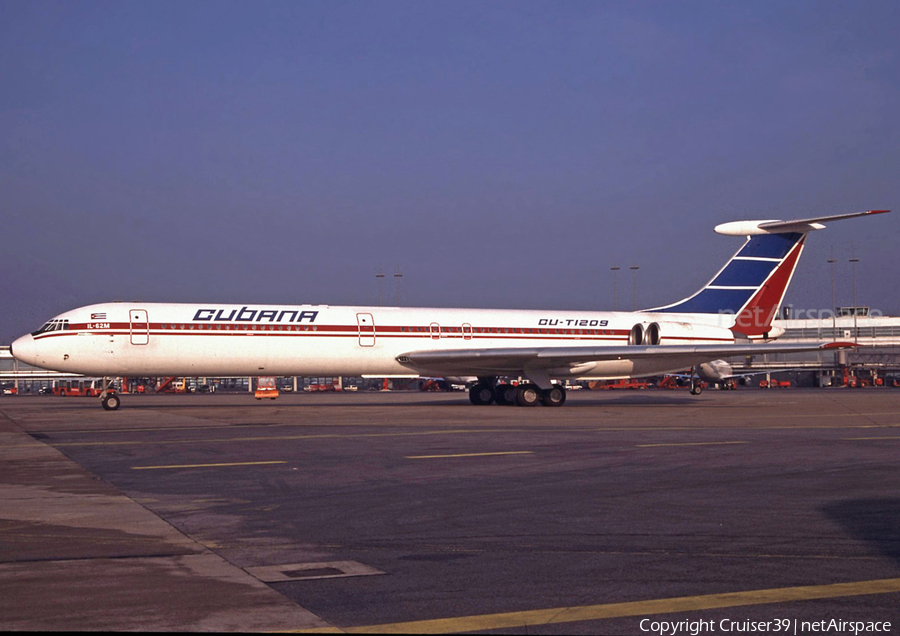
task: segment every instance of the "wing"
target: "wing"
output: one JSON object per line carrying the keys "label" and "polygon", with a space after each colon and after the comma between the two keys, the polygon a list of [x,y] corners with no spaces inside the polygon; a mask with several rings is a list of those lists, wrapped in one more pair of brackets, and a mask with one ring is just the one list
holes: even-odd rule
{"label": "wing", "polygon": [[825,349],[853,347],[852,343],[797,344],[776,343],[770,344],[628,346],[584,347],[500,348],[414,351],[397,356],[398,362],[418,372],[436,375],[463,375],[486,376],[522,375],[541,385],[549,383],[549,376],[629,376],[661,374],[715,359],[737,356],[817,351]]}
{"label": "wing", "polygon": [[735,373],[727,377],[726,379],[735,378],[748,378],[757,375],[775,374],[780,373],[787,372],[808,371],[808,368],[800,367],[787,367],[783,368],[772,368],[748,372],[743,372]]}
{"label": "wing", "polygon": [[[802,367],[779,367],[777,368],[768,368],[761,370],[734,373],[721,376],[721,380],[748,378],[757,375],[773,374],[785,372],[800,371],[806,371],[810,369]],[[679,378],[689,378],[696,376],[689,373],[679,373],[671,372],[664,375]]]}

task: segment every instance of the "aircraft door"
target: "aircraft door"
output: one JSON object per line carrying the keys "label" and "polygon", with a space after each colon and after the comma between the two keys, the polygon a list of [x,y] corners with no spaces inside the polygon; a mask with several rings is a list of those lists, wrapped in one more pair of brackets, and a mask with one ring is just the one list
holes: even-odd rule
{"label": "aircraft door", "polygon": [[463,339],[466,340],[471,340],[473,336],[473,326],[469,323],[463,323],[462,327]]}
{"label": "aircraft door", "polygon": [[436,322],[432,322],[429,327],[430,333],[431,338],[436,340],[441,338],[441,329],[440,324]]}
{"label": "aircraft door", "polygon": [[130,321],[130,343],[136,345],[145,345],[149,343],[149,325],[148,314],[146,310],[137,309],[133,309],[129,311]]}
{"label": "aircraft door", "polygon": [[359,346],[366,347],[371,347],[375,345],[375,329],[373,316],[369,313],[359,313],[357,314],[359,341]]}

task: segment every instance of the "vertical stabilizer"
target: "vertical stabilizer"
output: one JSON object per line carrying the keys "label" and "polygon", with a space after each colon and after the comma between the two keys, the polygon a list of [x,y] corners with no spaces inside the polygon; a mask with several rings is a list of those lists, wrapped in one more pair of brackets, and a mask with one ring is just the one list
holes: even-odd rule
{"label": "vertical stabilizer", "polygon": [[886,214],[891,210],[867,210],[867,211],[787,221],[734,221],[716,226],[716,232],[733,236],[747,236],[747,241],[704,288],[696,293],[674,304],[647,310],[664,313],[734,315],[734,321],[729,327],[733,332],[752,337],[767,336],[793,276],[808,233],[825,227],[822,221],[835,221],[876,214]]}
{"label": "vertical stabilizer", "polygon": [[791,232],[749,236],[744,244],[708,284],[693,295],[676,303],[648,311],[668,313],[734,315],[733,331],[748,336],[758,336],[767,333],[778,311],[795,269],[806,238],[806,233]]}
{"label": "vertical stabilizer", "polygon": [[671,305],[648,310],[653,312],[691,314],[733,315],[732,331],[750,337],[764,336],[770,331],[772,322],[777,314],[795,270],[808,232],[825,228],[822,222],[888,213],[888,209],[795,220],[738,221],[721,224],[714,229],[719,234],[746,236],[746,242],[707,285],[691,296]]}

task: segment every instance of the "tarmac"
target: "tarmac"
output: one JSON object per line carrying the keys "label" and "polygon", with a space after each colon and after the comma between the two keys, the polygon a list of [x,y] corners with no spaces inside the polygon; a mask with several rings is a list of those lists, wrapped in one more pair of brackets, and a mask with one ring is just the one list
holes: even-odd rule
{"label": "tarmac", "polygon": [[663,633],[662,622],[700,625],[703,633],[851,633],[851,625],[869,625],[871,633],[900,634],[900,389],[764,389],[746,388],[689,396],[685,390],[572,391],[564,408],[474,407],[463,393],[296,394],[260,402],[245,394],[124,396],[119,411],[104,412],[96,399],[6,395],[0,399],[0,627],[6,631],[310,631],[372,633],[535,633],[636,634]]}

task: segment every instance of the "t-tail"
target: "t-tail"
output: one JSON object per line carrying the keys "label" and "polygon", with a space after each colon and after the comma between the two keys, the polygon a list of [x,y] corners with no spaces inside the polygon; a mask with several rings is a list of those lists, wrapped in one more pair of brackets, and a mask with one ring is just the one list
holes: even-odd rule
{"label": "t-tail", "polygon": [[752,338],[769,338],[772,333],[772,323],[778,313],[802,252],[808,232],[826,227],[821,222],[890,212],[888,210],[872,210],[857,213],[788,221],[773,220],[761,221],[741,221],[722,224],[715,228],[716,233],[748,237],[745,243],[708,284],[691,296],[673,304],[649,310],[653,312],[687,314],[711,314],[719,316],[730,316],[728,326],[737,335]]}

